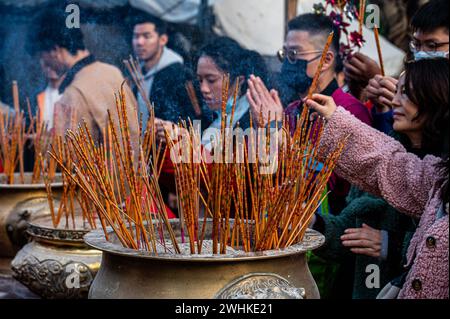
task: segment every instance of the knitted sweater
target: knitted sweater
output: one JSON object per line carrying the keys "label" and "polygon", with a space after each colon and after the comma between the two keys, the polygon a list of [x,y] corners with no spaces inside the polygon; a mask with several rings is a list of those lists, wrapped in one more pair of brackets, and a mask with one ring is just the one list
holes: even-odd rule
{"label": "knitted sweater", "polygon": [[438,213],[442,205],[441,195],[444,182],[441,171],[437,166],[442,160],[433,156],[427,156],[422,160],[413,154],[407,153],[404,147],[392,138],[362,123],[348,112],[339,107],[326,126],[322,143],[322,155],[327,156],[344,137],[348,137],[347,143],[343,153],[337,164],[336,172],[357,186],[377,196],[381,196],[391,205],[398,210],[414,217],[420,218],[420,223],[411,241],[407,255],[407,266],[411,266],[405,284],[399,294],[399,298],[411,299],[416,298],[449,298],[448,244],[449,230],[449,223],[448,212]]}
{"label": "knitted sweater", "polygon": [[[348,259],[354,259],[354,265],[352,299],[375,299],[381,289],[391,280],[403,274],[402,261],[404,246],[409,244],[409,240],[404,242],[405,236],[415,229],[410,217],[399,213],[385,201],[370,194],[362,192],[353,187],[347,199],[348,204],[346,208],[338,215],[317,216],[317,221],[313,228],[325,234],[326,242],[315,254],[329,261],[333,261],[341,263]],[[348,247],[344,247],[340,238],[348,228],[357,228],[362,227],[363,222],[373,228],[388,232],[388,250],[386,259],[376,258],[364,255],[353,254]],[[366,269],[368,265],[377,265],[380,270],[380,284],[379,288],[371,287],[367,287],[366,282],[367,274]]]}

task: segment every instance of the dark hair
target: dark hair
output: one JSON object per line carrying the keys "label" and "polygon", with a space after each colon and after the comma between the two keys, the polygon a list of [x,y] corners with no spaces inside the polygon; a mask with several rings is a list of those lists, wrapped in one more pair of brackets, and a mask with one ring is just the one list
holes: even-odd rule
{"label": "dark hair", "polygon": [[333,42],[332,43],[331,48],[335,53],[335,58],[336,64],[335,68],[338,73],[343,69],[343,65],[342,60],[340,56],[340,31],[338,27],[333,23],[333,20],[328,16],[311,13],[300,15],[288,22],[288,31],[305,31],[309,33],[314,36],[319,35],[323,38],[325,43],[330,33],[334,32]]}
{"label": "dark hair", "polygon": [[411,102],[418,106],[419,110],[416,118],[425,117],[425,126],[423,132],[423,149],[430,154],[441,154],[449,152],[443,149],[448,141],[449,102],[449,98],[448,94],[449,88],[449,60],[444,58],[438,58],[434,59],[426,59],[418,61],[406,63],[405,68],[405,92]]}
{"label": "dark hair", "polygon": [[420,30],[424,32],[430,32],[434,31],[439,28],[444,28],[449,29],[449,0],[431,0],[431,1],[422,6],[413,17],[411,21],[411,25],[414,32],[415,31]]}
{"label": "dark hair", "polygon": [[[248,79],[251,74],[258,76],[267,84],[268,82],[268,71],[264,60],[260,54],[254,51],[247,50],[241,47],[237,41],[227,37],[218,37],[213,39],[199,50],[196,61],[196,66],[201,57],[206,56],[212,59],[218,68],[224,72],[229,74],[230,78],[230,82],[234,82],[238,76],[242,76]],[[246,92],[248,87],[247,85],[247,81],[245,81],[241,87],[241,92]]]}
{"label": "dark hair", "polygon": [[168,35],[168,26],[166,22],[159,18],[143,11],[137,9],[131,8],[128,14],[127,23],[131,28],[131,30],[135,26],[139,24],[150,23],[155,26],[155,31],[160,35]]}
{"label": "dark hair", "polygon": [[33,55],[36,53],[47,52],[59,47],[67,49],[72,54],[76,54],[78,50],[84,50],[85,46],[82,31],[78,28],[70,28],[66,27],[66,21],[67,13],[61,9],[47,9],[36,18],[35,19],[32,29],[29,30],[27,45],[27,51]]}

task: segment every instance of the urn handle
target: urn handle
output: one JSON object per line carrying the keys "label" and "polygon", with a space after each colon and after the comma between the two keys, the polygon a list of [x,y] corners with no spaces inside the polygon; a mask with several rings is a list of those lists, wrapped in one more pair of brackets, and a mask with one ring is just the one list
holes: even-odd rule
{"label": "urn handle", "polygon": [[277,274],[273,273],[250,273],[233,280],[224,287],[215,295],[215,299],[306,299],[306,292],[304,288],[298,288],[291,284],[288,280]]}
{"label": "urn handle", "polygon": [[7,233],[10,240],[13,245],[20,247],[26,244],[28,240],[26,235],[26,231],[28,227],[28,222],[31,216],[31,212],[27,209],[13,212],[14,216],[10,216],[7,221],[6,226]]}

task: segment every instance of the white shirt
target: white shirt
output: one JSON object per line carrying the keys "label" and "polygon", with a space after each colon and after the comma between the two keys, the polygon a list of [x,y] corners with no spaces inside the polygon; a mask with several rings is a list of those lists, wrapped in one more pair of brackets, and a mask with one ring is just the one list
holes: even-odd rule
{"label": "white shirt", "polygon": [[44,114],[42,116],[43,121],[47,123],[48,125],[48,129],[49,129],[53,128],[54,124],[54,115],[55,103],[60,99],[62,95],[60,94],[59,93],[58,89],[52,88],[51,86],[47,86],[45,90],[44,110]]}

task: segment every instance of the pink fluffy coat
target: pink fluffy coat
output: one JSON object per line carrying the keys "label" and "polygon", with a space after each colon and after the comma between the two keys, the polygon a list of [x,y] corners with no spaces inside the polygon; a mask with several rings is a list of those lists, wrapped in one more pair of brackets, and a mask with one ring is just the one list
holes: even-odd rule
{"label": "pink fluffy coat", "polygon": [[[382,197],[398,210],[410,215],[420,218],[420,223],[410,243],[407,255],[408,263],[411,267],[404,286],[400,293],[399,298],[406,299],[429,298],[427,299],[449,298],[449,266],[448,262],[449,250],[448,244],[449,236],[449,223],[448,212],[444,213],[443,217],[439,218],[437,213],[442,204],[441,197],[442,187],[445,180],[441,178],[442,174],[436,165],[440,162],[439,158],[428,156],[422,160],[411,153],[407,153],[404,147],[392,138],[364,124],[340,106],[327,124],[322,142],[324,155],[334,149],[339,141],[348,136],[347,144],[336,168],[336,173],[362,189]],[[435,245],[430,245],[430,239],[434,241]]]}

